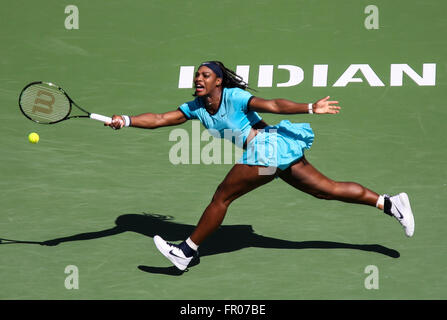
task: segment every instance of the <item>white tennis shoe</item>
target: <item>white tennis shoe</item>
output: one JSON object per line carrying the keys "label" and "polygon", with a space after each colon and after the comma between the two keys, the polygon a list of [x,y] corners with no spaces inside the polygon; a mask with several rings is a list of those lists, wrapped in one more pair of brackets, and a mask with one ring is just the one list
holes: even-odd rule
{"label": "white tennis shoe", "polygon": [[184,271],[188,266],[194,256],[186,257],[182,250],[177,246],[163,240],[160,236],[156,235],[153,239],[156,246],[158,250],[176,266],[179,270]]}
{"label": "white tennis shoe", "polygon": [[411,208],[408,196],[406,193],[400,193],[400,194],[393,196],[384,195],[385,200],[384,207],[384,212],[396,218],[404,228],[406,236],[411,237],[413,236],[415,227],[414,217]]}

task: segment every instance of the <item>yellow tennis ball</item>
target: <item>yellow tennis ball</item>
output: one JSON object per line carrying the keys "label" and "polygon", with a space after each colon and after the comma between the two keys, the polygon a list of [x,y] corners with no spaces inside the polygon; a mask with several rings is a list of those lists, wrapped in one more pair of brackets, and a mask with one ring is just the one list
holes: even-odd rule
{"label": "yellow tennis ball", "polygon": [[32,133],[30,133],[28,137],[29,141],[29,142],[34,144],[38,143],[38,142],[40,138],[38,134],[34,132]]}

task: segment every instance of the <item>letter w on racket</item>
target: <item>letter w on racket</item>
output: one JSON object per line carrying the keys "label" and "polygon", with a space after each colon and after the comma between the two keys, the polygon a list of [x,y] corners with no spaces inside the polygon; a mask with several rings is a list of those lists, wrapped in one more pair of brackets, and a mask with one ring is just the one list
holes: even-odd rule
{"label": "letter w on racket", "polygon": [[[39,90],[37,94],[37,96],[34,102],[34,106],[32,110],[33,113],[38,112],[49,114],[53,113],[53,105],[55,101],[55,97],[49,92],[43,90]],[[43,95],[49,98],[49,100],[40,98]],[[38,105],[44,105],[47,107],[42,107]]]}

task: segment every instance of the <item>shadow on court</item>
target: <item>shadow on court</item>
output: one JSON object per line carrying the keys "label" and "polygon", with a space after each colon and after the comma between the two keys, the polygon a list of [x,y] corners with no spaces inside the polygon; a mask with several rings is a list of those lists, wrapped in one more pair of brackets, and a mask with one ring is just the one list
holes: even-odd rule
{"label": "shadow on court", "polygon": [[[326,241],[291,241],[262,236],[255,233],[251,225],[223,225],[200,246],[199,251],[200,257],[192,261],[189,267],[193,267],[200,263],[200,258],[205,256],[236,251],[245,248],[253,247],[275,249],[348,249],[365,251],[379,253],[394,258],[401,257],[398,251],[376,244],[354,244]],[[179,241],[183,240],[191,234],[195,227],[194,225],[183,224],[172,221],[174,217],[162,215],[145,213],[141,214],[125,214],[118,217],[115,222],[115,227],[99,231],[78,234],[70,236],[53,239],[41,242],[29,241],[11,240],[1,241],[0,244],[18,243],[31,244],[36,244],[48,246],[55,246],[65,242],[87,240],[111,236],[129,231],[135,232],[149,237],[153,237],[158,234],[164,239],[171,242]],[[174,275],[180,275],[184,273],[175,267],[162,267],[138,266],[140,270],[151,273]]]}

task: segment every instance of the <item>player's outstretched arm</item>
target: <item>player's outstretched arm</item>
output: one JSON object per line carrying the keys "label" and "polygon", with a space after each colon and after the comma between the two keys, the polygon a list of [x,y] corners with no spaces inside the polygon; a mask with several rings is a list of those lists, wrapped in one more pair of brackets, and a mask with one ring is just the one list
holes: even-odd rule
{"label": "player's outstretched arm", "polygon": [[[249,107],[250,110],[262,113],[292,114],[309,113],[309,103],[297,103],[289,100],[283,99],[272,99],[268,100],[258,97],[254,97],[250,100]],[[340,112],[341,107],[337,105],[339,101],[329,101],[329,96],[319,100],[311,105],[311,112],[319,114],[336,114]]]}
{"label": "player's outstretched arm", "polygon": [[[153,113],[146,113],[134,116],[129,116],[128,122],[130,126],[135,127],[149,129],[153,129],[166,126],[170,126],[182,124],[188,120],[183,113],[179,110],[178,110],[168,112],[159,114]],[[105,125],[116,129],[120,129],[125,126],[126,123],[125,116],[119,115],[113,115],[111,123],[105,123]]]}

